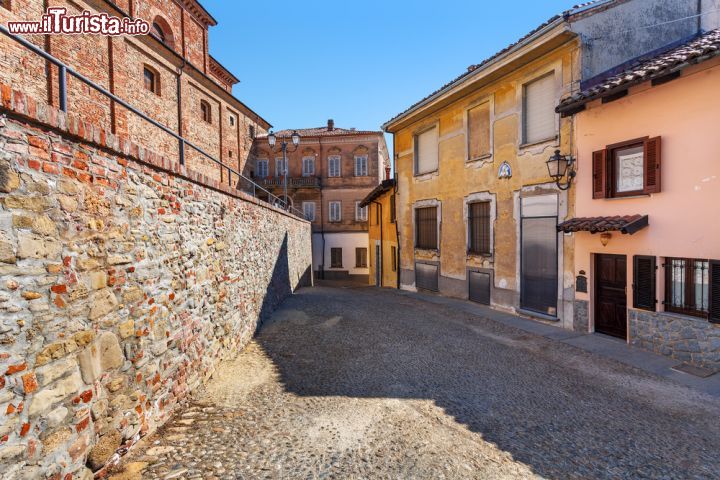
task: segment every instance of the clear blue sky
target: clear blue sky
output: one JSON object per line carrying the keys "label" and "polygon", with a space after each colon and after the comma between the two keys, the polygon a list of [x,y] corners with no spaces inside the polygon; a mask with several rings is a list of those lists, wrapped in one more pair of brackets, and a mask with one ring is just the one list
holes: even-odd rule
{"label": "clear blue sky", "polygon": [[240,0],[200,0],[220,24],[210,29],[210,53],[242,81],[233,91],[237,97],[279,129],[322,126],[332,117],[338,127],[379,130],[380,125],[461,73],[471,64],[477,63],[513,42],[554,15],[572,6],[572,0],[523,0],[501,1],[477,0],[366,0],[359,2],[322,0],[259,2]]}

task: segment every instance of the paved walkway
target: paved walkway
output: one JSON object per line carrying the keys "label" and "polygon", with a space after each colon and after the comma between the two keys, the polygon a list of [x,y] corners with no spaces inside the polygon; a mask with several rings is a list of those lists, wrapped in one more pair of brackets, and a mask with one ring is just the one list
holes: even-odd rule
{"label": "paved walkway", "polygon": [[341,478],[616,479],[620,478],[683,479],[720,478],[720,424],[720,402],[717,398],[603,356],[469,312],[436,298],[369,288],[318,288],[302,290],[283,305],[250,346],[233,361],[223,365],[196,402],[190,405],[125,460],[123,478]]}

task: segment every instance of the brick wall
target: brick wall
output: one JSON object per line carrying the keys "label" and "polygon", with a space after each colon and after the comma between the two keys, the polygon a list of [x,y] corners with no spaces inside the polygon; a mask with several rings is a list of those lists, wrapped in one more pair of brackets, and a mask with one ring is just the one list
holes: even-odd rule
{"label": "brick wall", "polygon": [[311,262],[310,225],[153,153],[126,138],[109,133],[0,85],[0,127],[0,412],[0,469],[4,478],[91,478],[91,470],[101,470],[145,435],[166,421],[178,404],[212,373],[218,362],[234,355],[252,336],[260,320],[294,289],[306,282]]}
{"label": "brick wall", "polygon": [[[230,96],[232,85],[208,71],[207,23],[172,0],[149,0],[145,1],[122,2],[121,9],[151,23],[158,18],[166,31],[166,45],[148,37],[119,37],[110,39],[97,35],[61,35],[29,37],[31,41],[101,86],[109,90],[147,115],[178,133],[178,110],[177,79],[180,74],[182,89],[182,134],[229,167],[237,169],[245,164],[251,143],[248,126],[252,123],[259,134],[265,133],[268,126],[265,121],[239,101]],[[109,100],[78,80],[68,77],[68,111],[109,132],[132,137],[139,143],[167,157],[178,158],[178,144],[176,140],[120,106],[113,106]],[[6,37],[0,35],[0,82],[12,85],[39,101],[48,100],[55,106],[59,105],[58,88],[58,70]],[[0,22],[4,23],[10,20],[38,21],[44,12],[44,0],[13,0],[11,11],[0,7]],[[238,182],[221,173],[219,166],[197,152],[189,150],[186,161],[190,167],[215,180]],[[49,7],[66,7],[71,15],[83,10],[96,11],[98,7],[113,16],[123,15],[106,2],[88,3],[84,1],[48,0]],[[144,89],[143,66],[148,65],[159,73],[160,95]],[[200,120],[200,98],[209,102],[213,110],[213,124],[207,124]],[[237,129],[228,128],[229,109],[235,113]],[[235,145],[231,155],[229,147]]]}

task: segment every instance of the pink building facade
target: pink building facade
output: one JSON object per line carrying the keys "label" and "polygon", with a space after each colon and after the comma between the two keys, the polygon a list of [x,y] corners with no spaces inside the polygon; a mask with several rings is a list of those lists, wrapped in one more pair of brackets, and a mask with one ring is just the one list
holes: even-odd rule
{"label": "pink building facade", "polygon": [[611,334],[632,344],[697,366],[720,369],[720,130],[720,30],[715,30],[630,69],[602,83],[564,100],[557,109],[563,116],[575,115],[576,199],[574,217],[557,227],[575,240],[575,330]]}

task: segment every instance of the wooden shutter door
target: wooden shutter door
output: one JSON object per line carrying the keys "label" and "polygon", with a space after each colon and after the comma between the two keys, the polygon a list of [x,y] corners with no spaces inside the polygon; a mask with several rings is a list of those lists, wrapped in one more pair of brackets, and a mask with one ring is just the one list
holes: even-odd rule
{"label": "wooden shutter door", "polygon": [[593,199],[599,199],[606,198],[607,194],[607,150],[593,151],[592,158],[592,171]]}
{"label": "wooden shutter door", "polygon": [[654,137],[644,141],[644,165],[645,169],[644,174],[644,193],[659,193],[661,190],[661,137]]}
{"label": "wooden shutter door", "polygon": [[656,311],[656,257],[652,256],[642,256],[638,255],[634,256],[633,293],[633,304],[634,308],[652,311]]}
{"label": "wooden shutter door", "polygon": [[709,304],[709,321],[713,323],[720,323],[720,260],[710,260],[710,267]]}

